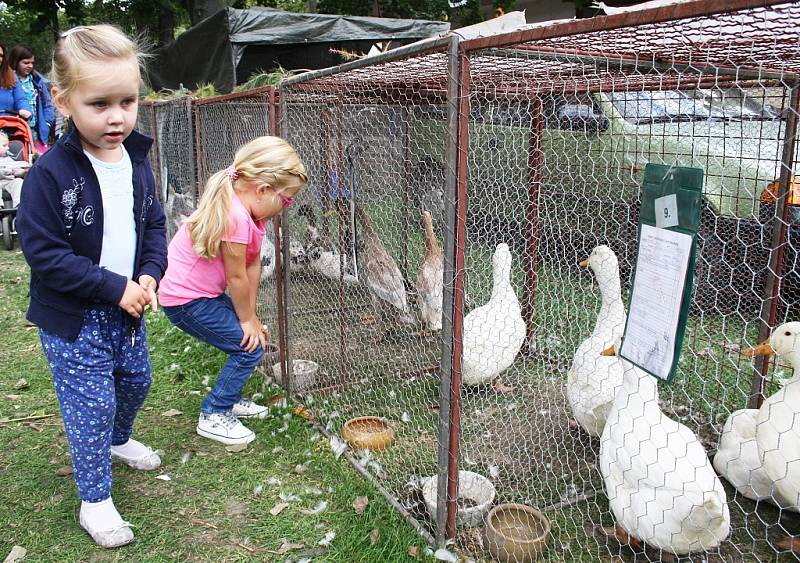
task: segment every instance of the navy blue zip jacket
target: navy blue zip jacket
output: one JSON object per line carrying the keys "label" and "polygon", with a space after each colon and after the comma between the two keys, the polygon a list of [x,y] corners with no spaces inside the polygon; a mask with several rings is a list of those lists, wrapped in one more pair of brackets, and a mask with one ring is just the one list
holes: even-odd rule
{"label": "navy blue zip jacket", "polygon": [[[76,339],[81,329],[85,310],[94,304],[119,304],[127,284],[127,278],[99,266],[103,236],[103,205],[99,183],[88,158],[84,153],[76,130],[73,126],[30,170],[24,182],[16,223],[20,245],[31,270],[30,297],[27,319],[44,330],[71,340]],[[167,247],[164,212],[156,197],[155,184],[147,155],[153,140],[134,130],[123,143],[131,158],[133,169],[134,207],[137,236],[137,243],[134,267],[134,281],[144,274],[151,275],[159,284],[167,266]],[[138,322],[130,316],[131,323]]]}

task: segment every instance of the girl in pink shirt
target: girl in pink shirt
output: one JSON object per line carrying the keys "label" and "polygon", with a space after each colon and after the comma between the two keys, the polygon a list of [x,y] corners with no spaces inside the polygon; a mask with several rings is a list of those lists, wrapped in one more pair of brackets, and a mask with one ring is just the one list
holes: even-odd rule
{"label": "girl in pink shirt", "polygon": [[263,356],[266,338],[256,314],[256,300],[260,277],[260,249],[265,230],[265,222],[293,203],[293,198],[307,182],[305,167],[292,147],[279,137],[258,137],[238,150],[230,167],[209,177],[197,209],[183,224],[169,245],[167,270],[159,289],[160,301],[169,320],[184,331],[228,354],[229,358],[219,374],[214,387],[203,401],[197,429],[199,435],[227,444],[247,444],[255,438],[254,433],[240,422],[239,418],[265,418],[268,408],[241,398],[241,390]]}

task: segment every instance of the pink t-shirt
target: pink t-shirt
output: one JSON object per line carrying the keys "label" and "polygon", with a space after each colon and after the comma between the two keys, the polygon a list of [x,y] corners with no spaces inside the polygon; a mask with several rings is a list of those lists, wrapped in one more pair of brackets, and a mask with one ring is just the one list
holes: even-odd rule
{"label": "pink t-shirt", "polygon": [[[168,267],[159,287],[159,302],[165,306],[178,306],[199,298],[213,298],[222,294],[226,289],[227,285],[223,259],[220,252],[214,259],[201,258],[195,253],[185,223],[173,237],[169,245],[168,254]],[[246,245],[246,265],[250,265],[255,260],[260,259],[261,244],[265,233],[265,221],[255,222],[238,197],[234,194],[230,212],[227,233],[221,240]]]}

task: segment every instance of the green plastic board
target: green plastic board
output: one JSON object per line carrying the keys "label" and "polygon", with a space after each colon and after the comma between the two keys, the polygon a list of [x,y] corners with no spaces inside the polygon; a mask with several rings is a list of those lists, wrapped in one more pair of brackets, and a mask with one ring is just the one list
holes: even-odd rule
{"label": "green plastic board", "polygon": [[633,276],[629,310],[620,355],[657,378],[669,382],[675,377],[690,307],[696,255],[696,238],[701,216],[703,171],[699,169],[649,163],[646,167],[641,196],[640,220],[637,244],[637,259]]}

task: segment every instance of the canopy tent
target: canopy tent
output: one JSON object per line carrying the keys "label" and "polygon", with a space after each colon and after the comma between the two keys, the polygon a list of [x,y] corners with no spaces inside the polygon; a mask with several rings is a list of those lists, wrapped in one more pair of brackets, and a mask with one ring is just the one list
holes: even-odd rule
{"label": "canopy tent", "polygon": [[335,65],[343,62],[339,56],[330,52],[330,48],[342,48],[353,51],[367,51],[374,42],[393,40],[402,44],[449,32],[449,23],[433,21],[298,13],[286,12],[270,8],[256,7],[244,10],[229,8],[220,11],[184,32],[173,42],[158,51],[149,70],[150,85],[156,90],[164,88],[177,89],[182,85],[191,90],[204,83],[213,83],[219,92],[229,93],[236,84],[245,80],[255,71],[275,69],[279,65],[288,69],[317,69]]}

